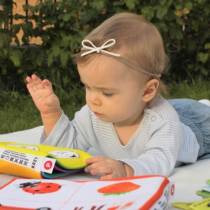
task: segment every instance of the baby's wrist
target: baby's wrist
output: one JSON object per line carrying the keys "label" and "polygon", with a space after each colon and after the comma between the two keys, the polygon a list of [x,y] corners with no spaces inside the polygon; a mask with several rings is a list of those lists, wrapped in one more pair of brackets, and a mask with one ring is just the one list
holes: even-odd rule
{"label": "baby's wrist", "polygon": [[54,127],[59,120],[62,114],[62,111],[60,107],[59,109],[54,111],[55,112],[47,113],[41,113],[41,116],[44,127],[46,137],[49,136]]}
{"label": "baby's wrist", "polygon": [[55,119],[59,119],[62,114],[62,109],[59,107],[58,109],[52,112],[48,113],[40,113],[42,118],[43,119],[47,120],[48,118],[50,120]]}
{"label": "baby's wrist", "polygon": [[129,165],[125,163],[123,165],[125,170],[126,176],[129,177],[134,176],[134,169]]}
{"label": "baby's wrist", "polygon": [[121,173],[120,177],[127,177],[127,173],[125,165],[127,163],[125,163],[121,161],[119,161],[119,162],[121,166],[122,167],[118,170],[120,170],[120,175]]}

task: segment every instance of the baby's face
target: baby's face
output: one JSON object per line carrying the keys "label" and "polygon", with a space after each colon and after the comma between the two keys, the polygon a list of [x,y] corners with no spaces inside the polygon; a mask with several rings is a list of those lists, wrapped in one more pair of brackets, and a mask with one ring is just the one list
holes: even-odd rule
{"label": "baby's face", "polygon": [[94,57],[95,58],[85,65],[84,64],[80,65],[78,63],[78,69],[82,83],[85,85],[86,93],[86,100],[87,104],[93,113],[101,120],[105,122],[110,122],[120,126],[122,125],[125,126],[133,124],[141,115],[145,106],[145,104],[142,99],[144,92],[144,84],[137,84],[137,80],[134,76],[130,71],[132,71],[126,66],[113,58],[101,54]]}

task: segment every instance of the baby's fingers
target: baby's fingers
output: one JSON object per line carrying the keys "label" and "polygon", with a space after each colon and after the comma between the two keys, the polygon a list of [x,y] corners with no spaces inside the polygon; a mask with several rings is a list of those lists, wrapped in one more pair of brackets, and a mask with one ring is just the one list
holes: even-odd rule
{"label": "baby's fingers", "polygon": [[49,90],[52,90],[52,85],[50,81],[46,79],[45,78],[42,82],[42,84],[44,87],[45,88]]}
{"label": "baby's fingers", "polygon": [[42,80],[38,77],[36,75],[32,75],[30,78],[29,75],[26,79],[26,80],[30,86],[34,91],[41,89],[45,88],[44,87],[42,83]]}
{"label": "baby's fingers", "polygon": [[26,84],[28,85],[26,86],[31,96],[33,97],[34,93],[34,91],[30,84]]}
{"label": "baby's fingers", "polygon": [[85,168],[85,172],[87,172],[93,175],[106,174],[111,174],[112,172],[112,168],[108,167],[110,166],[104,165],[103,165],[95,163],[96,164],[93,164]]}
{"label": "baby's fingers", "polygon": [[114,179],[119,177],[114,174],[109,174],[107,175],[101,176],[100,180],[101,178],[101,180]]}
{"label": "baby's fingers", "polygon": [[29,84],[33,82],[32,78],[28,76],[26,78],[27,83]]}
{"label": "baby's fingers", "polygon": [[33,81],[31,84],[34,90],[37,90],[44,89],[44,85],[42,84],[42,80],[38,77],[36,75],[32,75],[32,77],[30,77],[34,80]]}
{"label": "baby's fingers", "polygon": [[85,160],[87,164],[90,164],[95,163],[101,161],[105,161],[103,160],[107,159],[101,156],[93,156],[95,157],[89,158]]}

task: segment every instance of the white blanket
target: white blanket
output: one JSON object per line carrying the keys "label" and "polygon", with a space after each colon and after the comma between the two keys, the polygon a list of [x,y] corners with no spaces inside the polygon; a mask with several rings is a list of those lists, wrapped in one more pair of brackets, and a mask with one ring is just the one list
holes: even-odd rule
{"label": "white blanket", "polygon": [[[196,191],[201,190],[202,187],[206,185],[206,180],[210,178],[210,159],[204,160],[199,161],[194,164],[183,166],[175,169],[169,179],[174,182],[175,186],[175,192],[174,196],[170,202],[194,202],[198,201],[202,199],[201,197],[196,195]],[[6,141],[23,143],[30,144],[39,144],[39,141],[43,128],[44,127],[40,126],[35,128],[23,131],[0,135],[0,142]],[[77,180],[81,180],[96,179],[100,177],[91,176],[84,173],[78,173],[80,174],[71,175],[65,178],[66,179]],[[3,174],[0,174],[0,187],[6,183],[11,180],[14,176],[7,175]],[[89,152],[95,155],[97,151],[91,150]],[[171,210],[176,208],[170,207]]]}

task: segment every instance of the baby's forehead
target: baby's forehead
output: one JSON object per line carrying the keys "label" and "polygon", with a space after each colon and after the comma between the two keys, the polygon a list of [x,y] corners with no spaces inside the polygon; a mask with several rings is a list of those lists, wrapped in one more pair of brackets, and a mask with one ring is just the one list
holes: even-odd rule
{"label": "baby's forehead", "polygon": [[85,73],[94,74],[99,76],[99,75],[107,77],[108,76],[117,77],[122,76],[120,77],[125,77],[129,72],[129,70],[127,66],[126,65],[111,57],[109,57],[105,55],[99,54],[100,55],[96,54],[98,55],[93,55],[92,59],[89,62],[80,64],[79,62],[78,65],[78,69],[81,73],[85,71]]}
{"label": "baby's forehead", "polygon": [[[142,74],[139,70],[133,69],[127,65],[123,62],[122,62],[114,56],[108,56],[110,55],[94,52],[88,55],[83,57],[78,64],[78,69],[83,83],[86,83],[85,78],[83,80],[83,76],[90,76],[86,74],[91,74],[97,75],[97,77],[101,77],[104,79],[117,81],[121,80],[123,82],[128,79],[133,81],[137,81],[137,83],[141,83],[145,81],[144,77],[148,77],[148,75]],[[128,61],[129,57],[128,54],[131,53],[128,49],[126,52],[126,50],[122,48],[119,50],[114,52],[127,59]],[[84,75],[84,71],[87,73],[85,74]],[[129,60],[132,62],[132,59]]]}

